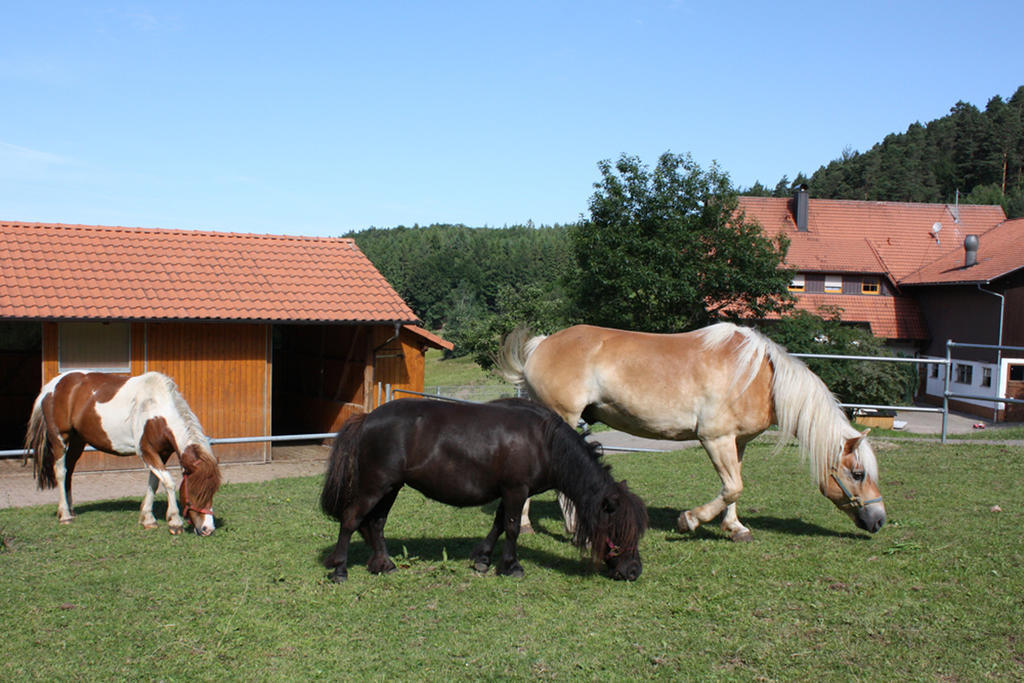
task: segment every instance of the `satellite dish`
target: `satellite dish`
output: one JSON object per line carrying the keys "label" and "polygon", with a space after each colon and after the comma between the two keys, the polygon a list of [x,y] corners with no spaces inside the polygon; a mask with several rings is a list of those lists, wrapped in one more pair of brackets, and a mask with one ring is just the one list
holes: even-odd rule
{"label": "satellite dish", "polygon": [[934,222],[931,228],[932,233],[937,236],[940,231],[941,231],[942,227],[942,226],[941,222]]}

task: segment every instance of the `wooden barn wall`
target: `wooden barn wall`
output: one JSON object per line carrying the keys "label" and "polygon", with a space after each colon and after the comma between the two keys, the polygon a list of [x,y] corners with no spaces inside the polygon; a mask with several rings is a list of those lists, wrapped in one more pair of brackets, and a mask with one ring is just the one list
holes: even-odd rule
{"label": "wooden barn wall", "polygon": [[[394,334],[394,329],[389,327],[376,328],[374,348],[377,348],[373,384],[373,408],[378,405],[381,392],[379,388],[390,384],[393,392],[397,389],[422,393],[424,389],[424,376],[425,348],[422,338],[404,329],[400,333],[398,338],[392,341],[388,341]],[[395,398],[409,397],[408,394],[396,393]]]}
{"label": "wooden barn wall", "polygon": [[[173,378],[209,437],[265,436],[270,433],[270,397],[271,387],[268,342],[269,326],[260,324],[152,322],[131,324],[131,375],[137,375],[149,371],[161,372]],[[213,449],[222,462],[263,462],[270,459],[270,447],[268,443],[218,444]],[[58,324],[49,322],[43,324],[43,383],[58,374]],[[127,469],[141,467],[141,460],[88,452],[80,459],[77,470]]]}
{"label": "wooden barn wall", "polygon": [[[268,435],[270,428],[270,368],[267,356],[269,327],[262,324],[168,323],[148,323],[146,356],[149,370],[161,372],[173,378],[202,424],[205,432],[211,438],[218,438]],[[269,461],[269,444],[265,443],[218,444],[213,448],[221,461]]]}

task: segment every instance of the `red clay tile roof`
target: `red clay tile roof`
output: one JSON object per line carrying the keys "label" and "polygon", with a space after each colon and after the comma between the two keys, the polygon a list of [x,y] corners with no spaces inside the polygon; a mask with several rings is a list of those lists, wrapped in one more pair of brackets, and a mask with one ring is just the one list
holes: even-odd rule
{"label": "red clay tile roof", "polygon": [[924,340],[930,337],[921,313],[915,300],[906,296],[885,296],[829,294],[821,293],[802,293],[797,297],[796,308],[818,315],[822,315],[822,307],[834,306],[842,309],[840,316],[844,322],[857,323],[868,323],[874,336],[891,339]]}
{"label": "red clay tile roof", "polygon": [[[810,197],[808,205],[808,231],[797,231],[791,208],[791,200],[786,198],[739,197],[739,205],[749,219],[756,219],[768,236],[784,232],[792,242],[786,264],[801,271],[849,272],[863,266],[865,273],[887,274],[896,282],[947,254],[962,253],[963,238],[969,234],[983,234],[1006,219],[1001,206],[959,205],[959,223],[954,222],[953,207],[943,204],[935,204],[816,199]],[[870,261],[865,252],[865,245],[876,255],[876,267],[867,270]],[[937,239],[933,236],[932,227],[935,222],[943,224]]]}
{"label": "red clay tile roof", "polygon": [[[984,235],[1006,220],[1001,206],[960,205],[958,209],[944,204],[808,199],[808,231],[797,231],[790,198],[739,197],[739,207],[749,219],[757,220],[767,235],[785,234],[791,240],[785,263],[799,272],[858,273],[884,276],[897,285],[921,282],[943,264],[963,263],[963,238],[969,234]],[[874,335],[892,339],[927,339],[929,335],[920,311],[914,300],[906,296],[821,294],[797,293],[797,308],[816,314],[821,306],[832,305],[842,308],[842,321],[868,323]],[[1010,238],[990,239],[993,248]],[[936,223],[943,225],[936,238],[931,227]],[[1024,259],[1018,252],[1016,262],[1019,268]],[[954,211],[958,212],[959,222],[954,220]]]}
{"label": "red clay tile roof", "polygon": [[154,319],[416,323],[417,317],[351,239],[300,237],[117,227],[0,222],[0,319]]}
{"label": "red clay tile roof", "polygon": [[450,351],[454,349],[453,343],[438,336],[421,327],[414,325],[406,325],[405,329],[409,330],[410,332],[419,336],[429,345],[435,348]]}
{"label": "red clay tile roof", "polygon": [[986,283],[1024,267],[1024,218],[1007,221],[988,231],[978,235],[979,243],[976,263],[970,267],[965,267],[965,256],[963,246],[946,254],[930,264],[904,278],[902,284],[914,285],[923,284]]}

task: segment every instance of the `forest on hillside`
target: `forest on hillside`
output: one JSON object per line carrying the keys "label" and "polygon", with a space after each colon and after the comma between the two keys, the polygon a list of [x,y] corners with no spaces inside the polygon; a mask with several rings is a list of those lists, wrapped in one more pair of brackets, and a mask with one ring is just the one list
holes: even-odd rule
{"label": "forest on hillside", "polygon": [[821,167],[808,178],[801,172],[791,181],[786,175],[771,189],[756,183],[741,193],[760,196],[788,196],[795,185],[808,184],[812,197],[882,201],[969,203],[974,204],[1001,204],[1009,218],[1024,216],[1024,85],[1007,100],[996,94],[989,100],[984,110],[962,100],[953,105],[948,115],[924,124],[915,121],[902,133],[892,133],[864,153],[846,149],[840,157]]}

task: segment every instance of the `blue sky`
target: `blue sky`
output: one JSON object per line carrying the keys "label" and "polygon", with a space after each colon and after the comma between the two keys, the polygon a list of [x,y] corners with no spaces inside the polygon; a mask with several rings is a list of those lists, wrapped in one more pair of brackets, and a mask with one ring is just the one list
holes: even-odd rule
{"label": "blue sky", "polygon": [[1024,3],[1013,2],[917,2],[802,3],[669,1],[513,2],[41,2],[4,3],[0,31],[0,221],[35,221],[334,236],[362,228],[447,222],[481,226],[566,223],[585,215],[600,160],[635,154],[652,166],[662,152],[689,153],[704,167],[716,160],[738,186],[773,185],[785,174],[811,173],[849,148],[863,152],[886,135],[944,116],[959,99],[983,108],[993,94],[1008,98],[1024,81],[1024,61],[1019,50]]}

